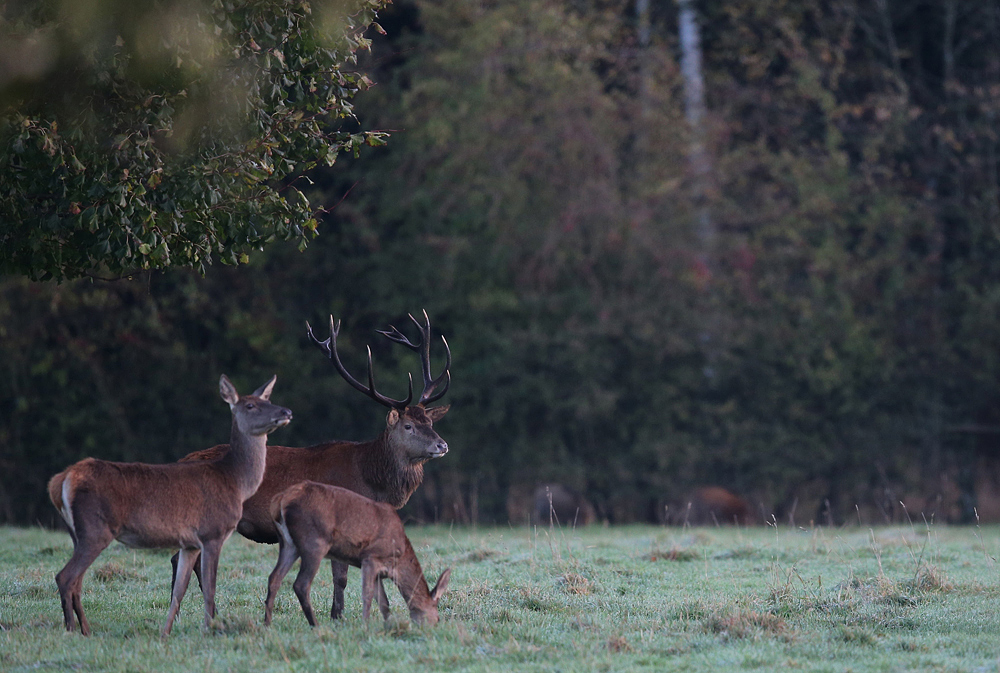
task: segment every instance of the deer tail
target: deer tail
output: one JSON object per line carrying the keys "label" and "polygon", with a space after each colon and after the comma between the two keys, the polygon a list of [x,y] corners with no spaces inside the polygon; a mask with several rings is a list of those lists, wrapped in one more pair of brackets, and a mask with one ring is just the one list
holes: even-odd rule
{"label": "deer tail", "polygon": [[270,506],[270,513],[281,539],[281,546],[290,545],[294,548],[294,543],[285,520],[286,492],[281,492],[272,499]]}
{"label": "deer tail", "polygon": [[48,493],[51,501],[56,508],[61,511],[63,507],[62,492],[62,488],[63,482],[66,476],[66,472],[64,471],[53,476],[48,483]]}
{"label": "deer tail", "polygon": [[273,521],[278,524],[282,523],[283,515],[282,516],[283,500],[283,493],[280,493],[273,497],[270,503],[269,513]]}
{"label": "deer tail", "polygon": [[67,469],[53,476],[48,483],[48,493],[51,501],[67,524],[71,531],[75,533],[71,504],[72,495],[71,490],[71,480],[69,480],[69,470]]}

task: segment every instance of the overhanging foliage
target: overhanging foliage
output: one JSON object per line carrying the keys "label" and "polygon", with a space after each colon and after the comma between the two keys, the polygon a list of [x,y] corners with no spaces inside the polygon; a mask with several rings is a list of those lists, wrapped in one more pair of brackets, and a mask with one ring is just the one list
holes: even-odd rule
{"label": "overhanging foliage", "polygon": [[0,56],[0,204],[0,271],[59,281],[93,273],[115,276],[174,265],[203,268],[216,260],[231,264],[247,261],[247,253],[277,239],[297,239],[302,248],[317,231],[317,209],[301,192],[295,179],[319,164],[332,165],[340,152],[385,143],[385,133],[358,130],[350,99],[372,83],[352,69],[358,50],[368,48],[367,31],[385,0],[310,3],[302,0],[208,1],[189,3],[155,2],[138,7],[128,0],[51,1],[7,4],[0,16],[0,37],[7,45]]}

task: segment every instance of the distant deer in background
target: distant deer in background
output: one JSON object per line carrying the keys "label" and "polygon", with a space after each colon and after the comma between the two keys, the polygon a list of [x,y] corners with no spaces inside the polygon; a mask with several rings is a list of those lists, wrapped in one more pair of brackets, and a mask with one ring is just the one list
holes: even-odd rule
{"label": "distant deer in background", "polygon": [[[274,496],[299,482],[310,480],[346,488],[378,502],[385,502],[397,509],[403,506],[423,480],[423,466],[428,460],[445,456],[449,445],[433,430],[433,424],[446,414],[449,407],[425,407],[446,394],[450,381],[451,354],[446,339],[442,336],[447,358],[444,371],[435,379],[431,374],[430,349],[431,326],[425,311],[423,325],[410,316],[420,333],[420,340],[414,344],[394,327],[379,333],[420,353],[423,389],[416,405],[410,406],[413,398],[412,379],[406,400],[393,400],[375,390],[371,353],[368,349],[368,386],[363,385],[351,376],[341,362],[336,347],[341,323],[330,316],[331,337],[321,342],[307,323],[308,336],[327,356],[341,375],[350,385],[390,409],[384,431],[373,440],[365,442],[333,441],[305,448],[268,446],[267,469],[258,491],[244,503],[242,517],[236,531],[255,542],[273,544],[280,543],[279,534],[270,515],[270,504]],[[342,612],[349,565],[331,559],[334,584],[331,618],[338,619]],[[226,444],[184,456],[183,462],[215,459],[230,449]]]}
{"label": "distant deer in background", "polygon": [[196,561],[201,558],[200,576],[205,604],[205,625],[215,616],[216,575],[221,547],[238,525],[244,501],[256,491],[264,476],[267,434],[289,423],[293,415],[288,409],[272,404],[269,399],[276,377],[250,395],[240,396],[225,374],[220,378],[220,394],[232,410],[231,450],[210,461],[163,464],[123,463],[86,458],[54,476],[48,484],[49,497],[67,524],[74,543],[73,556],[56,577],[67,631],[74,630],[74,612],[84,636],[91,633],[81,603],[82,576],[103,550],[115,539],[128,546],[143,548],[180,548],[163,636],[169,635]]}
{"label": "distant deer in background", "polygon": [[538,524],[558,524],[572,527],[589,525],[596,520],[596,513],[590,502],[582,495],[558,483],[541,484],[535,489],[534,496],[533,523]]}
{"label": "distant deer in background", "polygon": [[396,584],[405,600],[413,623],[433,625],[438,622],[438,601],[446,590],[450,576],[450,568],[443,571],[434,589],[429,589],[418,560],[398,515],[390,505],[376,502],[347,489],[306,481],[291,487],[272,500],[271,515],[280,534],[278,561],[268,580],[268,591],[265,603],[265,625],[271,624],[274,601],[283,579],[297,558],[301,557],[300,570],[294,584],[294,591],[310,626],[317,626],[310,600],[311,585],[324,557],[362,568],[362,612],[365,622],[369,618],[372,599],[376,596],[384,619],[389,618],[389,605],[381,584],[382,578],[389,578]]}
{"label": "distant deer in background", "polygon": [[729,524],[746,525],[752,523],[753,517],[750,505],[742,498],[721,487],[715,486],[697,488],[687,499],[682,510],[676,513],[674,523],[680,524],[703,525],[725,525]]}

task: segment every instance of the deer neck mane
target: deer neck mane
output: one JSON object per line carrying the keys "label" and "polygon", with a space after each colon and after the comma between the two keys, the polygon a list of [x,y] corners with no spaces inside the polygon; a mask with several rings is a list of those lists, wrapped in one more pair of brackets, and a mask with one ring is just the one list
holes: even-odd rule
{"label": "deer neck mane", "polygon": [[406,503],[413,492],[421,483],[423,478],[423,463],[412,463],[403,455],[399,455],[392,446],[388,429],[373,441],[368,449],[359,453],[361,473],[365,482],[375,493],[375,500],[385,502],[398,509]]}
{"label": "deer neck mane", "polygon": [[239,431],[236,419],[233,419],[229,450],[219,460],[217,465],[234,479],[245,500],[255,493],[263,479],[266,463],[266,451],[267,435],[249,436]]}

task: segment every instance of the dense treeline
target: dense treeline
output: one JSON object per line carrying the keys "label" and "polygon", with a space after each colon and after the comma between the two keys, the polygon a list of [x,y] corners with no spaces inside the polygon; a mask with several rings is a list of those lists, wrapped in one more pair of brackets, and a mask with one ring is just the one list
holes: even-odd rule
{"label": "dense treeline", "polygon": [[674,6],[654,7],[650,44],[637,41],[634,8],[627,2],[399,2],[379,16],[386,30],[363,65],[377,85],[355,100],[362,127],[392,130],[389,145],[315,176],[310,201],[334,205],[307,252],[275,246],[242,269],[211,269],[205,278],[177,271],[108,283],[41,284],[9,278],[0,285],[0,356],[8,384],[0,388],[1,518],[21,522],[53,519],[42,488],[50,473],[85,455],[159,462],[225,439],[227,415],[215,398],[215,380],[222,371],[244,386],[277,372],[274,400],[294,410],[296,420],[271,440],[291,444],[372,436],[381,426],[382,409],[346,386],[305,337],[304,320],[324,325],[328,312],[345,318],[341,349],[360,375],[366,342],[373,346],[380,387],[399,395],[413,356],[372,333],[425,307],[455,354],[449,414],[438,427],[453,451],[433,465],[407,511],[417,519],[503,520],[524,513],[523,495],[539,482],[559,481],[588,494],[600,516],[614,522],[660,518],[698,485],[719,484],[746,496],[762,517],[874,522],[900,516],[899,500],[954,521],[997,515],[1000,309],[1000,192],[997,121],[1000,110],[1000,2],[973,0],[700,2],[713,180],[706,199],[694,199]]}

